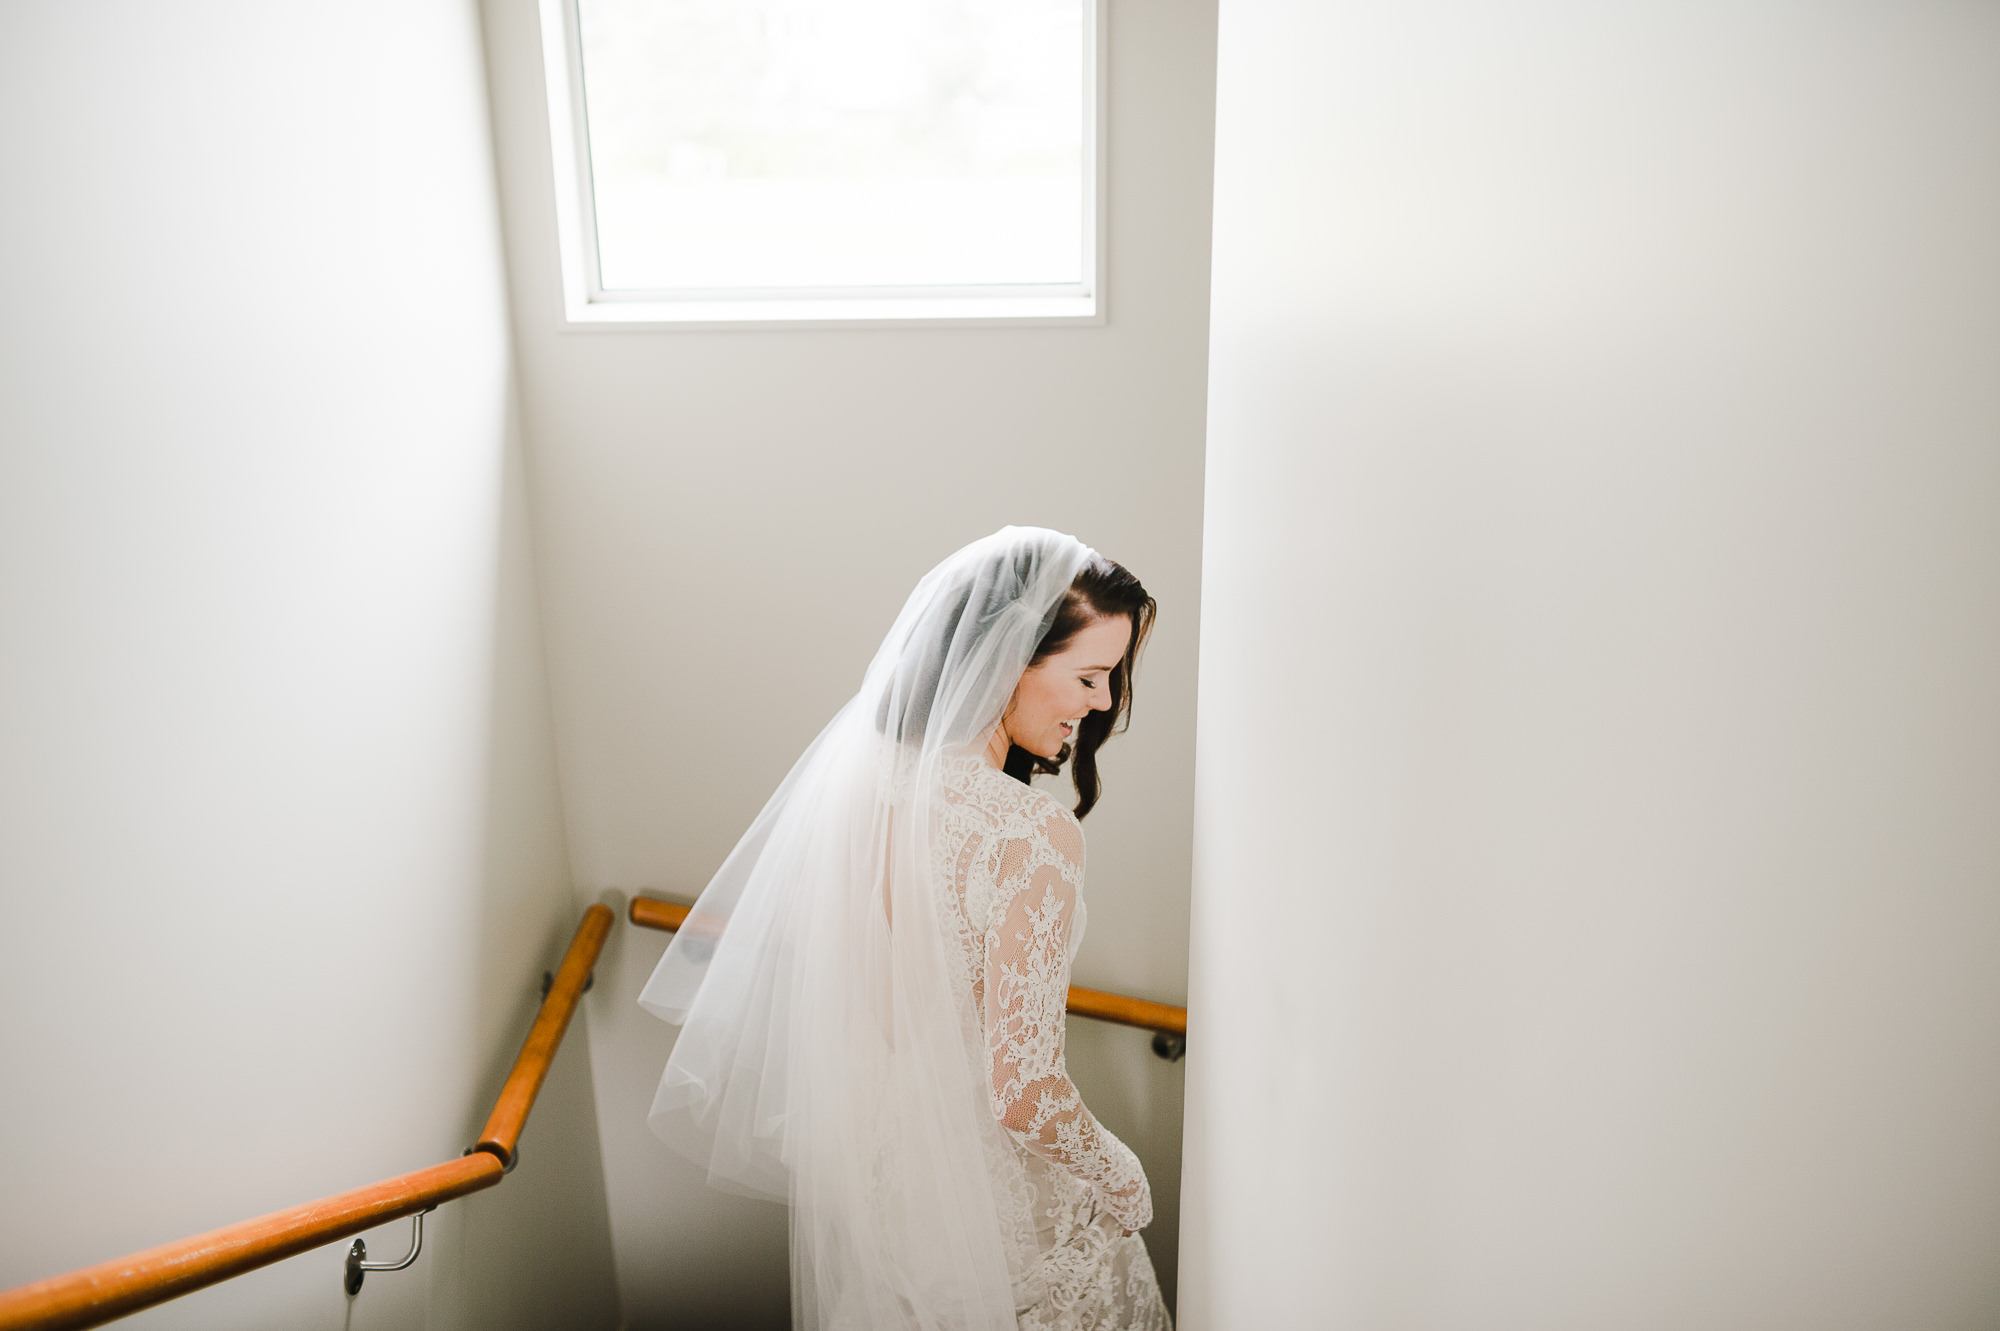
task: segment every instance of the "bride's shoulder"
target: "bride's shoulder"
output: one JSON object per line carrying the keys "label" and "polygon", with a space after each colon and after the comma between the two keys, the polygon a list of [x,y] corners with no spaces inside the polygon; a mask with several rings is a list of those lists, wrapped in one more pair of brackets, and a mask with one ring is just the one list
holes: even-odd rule
{"label": "bride's shoulder", "polygon": [[1052,832],[1070,831],[1081,837],[1080,823],[1071,810],[1052,794],[1040,788],[1024,783],[1014,782],[1022,793],[1021,814],[1040,827],[1046,827]]}
{"label": "bride's shoulder", "polygon": [[951,763],[942,770],[948,803],[979,810],[1001,835],[1029,837],[1040,836],[1081,846],[1081,826],[1071,812],[1051,794],[1014,778],[983,760]]}
{"label": "bride's shoulder", "polygon": [[1010,834],[1048,842],[1070,859],[1081,860],[1083,850],[1083,835],[1079,820],[1061,801],[1047,791],[1013,779],[998,771],[992,773],[1008,788],[997,793],[1006,801],[1011,823]]}

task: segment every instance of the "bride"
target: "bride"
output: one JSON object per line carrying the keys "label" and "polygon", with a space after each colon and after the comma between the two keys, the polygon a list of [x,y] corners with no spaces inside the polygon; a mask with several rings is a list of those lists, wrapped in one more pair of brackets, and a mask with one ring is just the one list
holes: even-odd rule
{"label": "bride", "polygon": [[[867,670],[861,689],[808,747],[690,911],[639,1000],[681,1029],[650,1114],[654,1131],[707,1166],[711,1184],[790,1203],[794,1326],[849,1329],[1168,1328],[1169,1322],[1139,1231],[1151,1220],[1151,1192],[1136,1156],[1093,1118],[1064,1069],[1063,1018],[1069,971],[1085,926],[1083,817],[1099,797],[1096,751],[1128,714],[1133,667],[1156,610],[1137,578],[1074,539],[1045,529],[1008,527],[953,554],[919,582]],[[1074,813],[1027,781],[1068,765],[1078,795]]]}

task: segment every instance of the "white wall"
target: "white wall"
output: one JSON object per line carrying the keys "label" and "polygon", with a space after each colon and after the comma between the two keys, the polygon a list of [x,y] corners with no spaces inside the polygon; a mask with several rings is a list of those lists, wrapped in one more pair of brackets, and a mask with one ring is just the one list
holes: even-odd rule
{"label": "white wall", "polygon": [[1808,1331],[2000,1323],[2000,456],[2000,9],[1960,4],[1627,3],[1614,6],[1227,0],[1220,39],[1216,239],[1194,917],[1183,1326]]}
{"label": "white wall", "polygon": [[[148,5],[46,0],[0,7],[0,707],[0,1194],[0,1286],[9,1286],[453,1157],[474,1136],[535,1005],[534,984],[574,924],[532,593],[477,17],[469,3]],[[153,1327],[609,1327],[617,1322],[585,1049],[574,1034],[524,1140],[524,1164],[497,1190],[440,1210],[419,1270],[373,1277],[351,1309],[340,1289],[341,1243],[134,1318]],[[369,1234],[375,1253],[400,1253],[408,1225]]]}
{"label": "white wall", "polygon": [[[690,898],[704,883],[801,749],[851,691],[904,596],[924,570],[954,548],[1009,521],[1067,528],[1135,569],[1162,603],[1158,637],[1141,675],[1134,729],[1105,750],[1106,800],[1089,818],[1091,925],[1078,965],[1079,982],[1179,1002],[1184,990],[1205,350],[1214,0],[1116,0],[1110,14],[1110,324],[1097,329],[891,331],[562,332],[537,11],[533,0],[487,0],[488,47],[571,849],[579,890],[651,889]],[[643,1119],[673,1032],[632,1004],[666,937],[630,937],[592,998],[593,1050],[623,1303],[635,1328],[691,1317],[786,1324],[783,1213],[715,1193],[647,1133]],[[1151,1058],[1144,1033],[1072,1026],[1072,1065],[1091,1105],[1141,1153],[1160,1197],[1152,1252],[1170,1281],[1176,1253],[1181,1070]]]}

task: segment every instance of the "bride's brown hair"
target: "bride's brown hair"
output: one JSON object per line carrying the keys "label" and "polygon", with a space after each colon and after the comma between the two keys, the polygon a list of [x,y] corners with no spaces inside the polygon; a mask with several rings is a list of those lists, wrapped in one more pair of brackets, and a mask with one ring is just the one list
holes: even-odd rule
{"label": "bride's brown hair", "polygon": [[1064,746],[1054,759],[1044,758],[1018,746],[1011,746],[1004,766],[1005,773],[1025,783],[1036,773],[1057,774],[1068,761],[1079,800],[1073,812],[1080,819],[1097,803],[1102,788],[1096,762],[1097,751],[1109,736],[1124,729],[1129,722],[1134,668],[1157,614],[1157,604],[1134,575],[1116,562],[1094,554],[1059,602],[1056,614],[1029,662],[1029,669],[1064,649],[1081,630],[1099,618],[1128,617],[1132,627],[1126,650],[1107,681],[1112,706],[1086,714],[1073,743]]}

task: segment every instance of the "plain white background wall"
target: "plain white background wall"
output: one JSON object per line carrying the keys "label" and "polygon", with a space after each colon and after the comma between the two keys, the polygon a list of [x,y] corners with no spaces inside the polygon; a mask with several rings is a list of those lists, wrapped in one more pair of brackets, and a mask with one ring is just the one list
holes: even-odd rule
{"label": "plain white background wall", "polygon": [[[0,1197],[6,1198],[0,1286],[37,1278],[453,1157],[472,1139],[533,1012],[535,982],[573,926],[511,416],[506,311],[476,13],[469,3],[152,5],[62,2],[0,8],[0,740]],[[222,1327],[609,1327],[617,1322],[585,1049],[572,1043],[524,1140],[524,1164],[499,1189],[439,1211],[419,1270],[373,1277],[351,1310],[339,1288],[342,1243],[139,1316],[132,1325]],[[376,1253],[401,1253],[407,1223],[368,1235]]]}
{"label": "plain white background wall", "polygon": [[1220,37],[1216,234],[1182,1311],[1183,1326],[1808,1331],[2000,1325],[2000,430],[2000,9],[1962,4],[1633,3],[1613,6],[1229,0]]}
{"label": "plain white background wall", "polygon": [[[1119,0],[1111,5],[1109,326],[1088,329],[655,332],[562,332],[539,34],[534,0],[488,0],[485,13],[565,798],[578,889],[650,889],[688,898],[699,890],[799,752],[857,685],[866,662],[917,577],[951,550],[1010,521],[1068,529],[1135,569],[1162,603],[1158,635],[1140,677],[1134,730],[1105,749],[1106,800],[1089,818],[1091,924],[1078,964],[1078,982],[1178,1002],[1184,988],[1204,396],[1214,0]],[[673,1033],[632,1003],[666,936],[624,938],[591,998],[592,1042],[624,1309],[635,1328],[686,1319],[787,1325],[782,1211],[716,1193],[648,1134],[643,1121]],[[1071,1022],[1071,1064],[1091,1106],[1142,1155],[1162,1204],[1148,1238],[1164,1278],[1174,1278],[1182,1071],[1153,1059],[1143,1033]]]}

